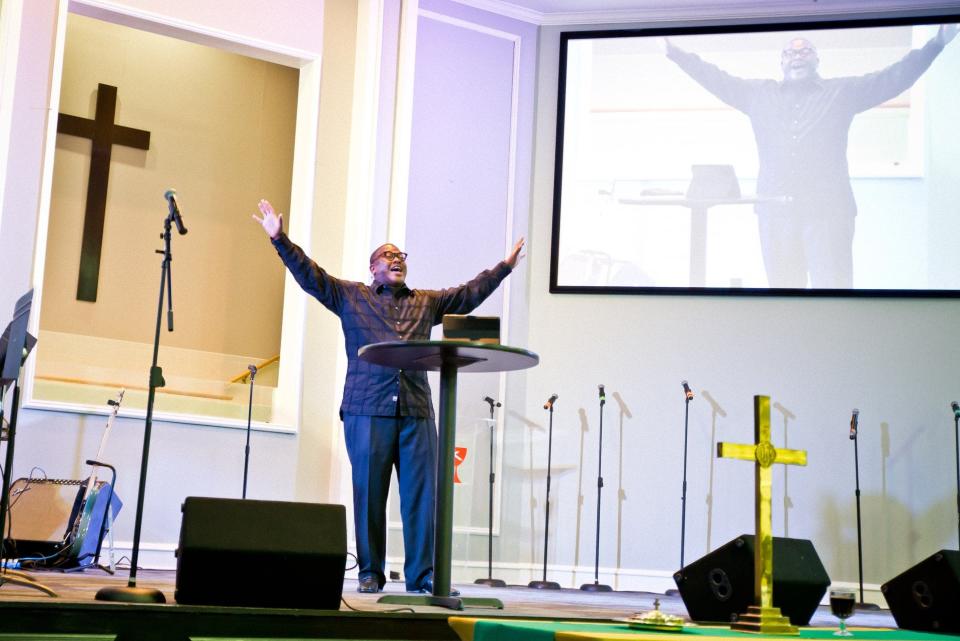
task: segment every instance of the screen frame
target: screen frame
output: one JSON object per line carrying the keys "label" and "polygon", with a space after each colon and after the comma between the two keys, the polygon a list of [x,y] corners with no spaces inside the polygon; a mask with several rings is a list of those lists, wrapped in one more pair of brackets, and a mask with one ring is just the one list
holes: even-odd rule
{"label": "screen frame", "polygon": [[[549,284],[550,294],[655,295],[735,296],[829,298],[922,298],[943,299],[960,298],[960,289],[841,289],[729,287],[625,286],[563,285],[558,283],[560,237],[561,226],[567,62],[569,42],[578,40],[635,37],[669,37],[673,36],[776,32],[925,25],[960,22],[960,7],[953,9],[944,7],[933,11],[914,11],[886,12],[881,16],[874,15],[863,17],[845,15],[831,16],[792,17],[783,19],[763,18],[736,21],[716,20],[657,27],[564,31],[559,34],[558,84],[556,121]],[[959,35],[951,46],[960,46]]]}

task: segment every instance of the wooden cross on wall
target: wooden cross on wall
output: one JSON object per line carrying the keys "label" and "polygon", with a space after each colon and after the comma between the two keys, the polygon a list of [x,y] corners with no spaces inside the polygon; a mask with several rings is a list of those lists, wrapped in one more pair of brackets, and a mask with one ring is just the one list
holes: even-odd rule
{"label": "wooden cross on wall", "polygon": [[110,163],[113,145],[117,144],[144,150],[149,150],[150,132],[118,125],[114,123],[116,109],[117,87],[100,83],[98,87],[95,115],[94,120],[59,113],[57,132],[87,138],[93,142],[87,194],[76,299],[85,301],[96,302]]}
{"label": "wooden cross on wall", "polygon": [[806,465],[806,452],[802,450],[779,449],[774,447],[771,441],[770,397],[754,396],[755,444],[717,443],[717,457],[755,461],[755,533],[754,556],[754,606],[750,606],[748,612],[740,615],[737,622],[730,627],[736,630],[768,634],[798,634],[798,629],[773,606],[773,544],[772,521],[772,481],[774,464]]}

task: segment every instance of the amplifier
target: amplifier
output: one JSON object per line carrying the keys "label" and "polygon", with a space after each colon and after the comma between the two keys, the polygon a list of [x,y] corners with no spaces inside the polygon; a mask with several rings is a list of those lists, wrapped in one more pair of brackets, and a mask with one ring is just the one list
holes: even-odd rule
{"label": "amplifier", "polygon": [[[81,505],[87,481],[70,479],[37,479],[19,478],[11,484],[9,499],[9,530],[6,537],[13,543],[10,552],[20,558],[49,556],[62,550],[66,553],[57,559],[59,566],[83,564],[95,554],[100,541],[99,537],[106,513],[108,495],[112,496],[113,515],[117,514],[122,506],[120,499],[110,491],[110,484],[98,480],[91,492],[92,503],[87,510]],[[69,534],[78,526],[78,541],[69,540]],[[67,544],[70,548],[69,552],[63,549]],[[81,523],[84,513],[87,518]]]}

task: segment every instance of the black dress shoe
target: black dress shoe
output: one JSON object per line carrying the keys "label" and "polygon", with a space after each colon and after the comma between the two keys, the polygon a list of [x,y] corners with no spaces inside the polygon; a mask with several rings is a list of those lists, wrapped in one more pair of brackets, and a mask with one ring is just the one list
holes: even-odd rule
{"label": "black dress shoe", "polygon": [[[417,590],[415,591],[425,594],[433,594],[434,586],[433,577],[427,577],[421,581]],[[451,586],[449,596],[455,597],[460,595],[460,591]]]}
{"label": "black dress shoe", "polygon": [[381,591],[381,586],[376,577],[370,576],[359,578],[359,581],[357,591],[361,593],[377,593]]}

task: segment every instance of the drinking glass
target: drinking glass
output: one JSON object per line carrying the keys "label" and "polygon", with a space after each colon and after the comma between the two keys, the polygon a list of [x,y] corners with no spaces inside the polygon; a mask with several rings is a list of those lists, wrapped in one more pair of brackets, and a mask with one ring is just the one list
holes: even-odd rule
{"label": "drinking glass", "polygon": [[856,599],[854,590],[846,588],[839,588],[830,590],[830,605],[832,614],[840,619],[839,630],[833,635],[844,637],[853,636],[846,628],[845,620],[853,614],[855,606]]}

